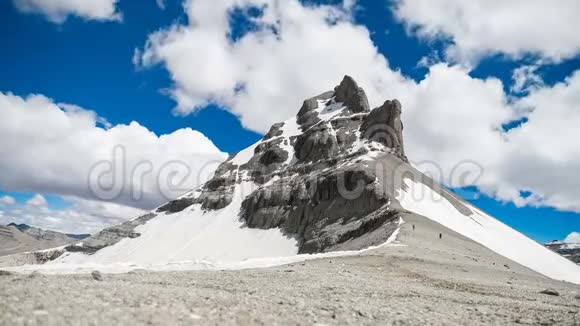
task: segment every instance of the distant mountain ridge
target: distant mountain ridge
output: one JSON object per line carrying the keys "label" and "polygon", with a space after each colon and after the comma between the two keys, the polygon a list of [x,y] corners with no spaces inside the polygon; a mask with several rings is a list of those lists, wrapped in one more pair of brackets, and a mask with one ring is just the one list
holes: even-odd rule
{"label": "distant mountain ridge", "polygon": [[42,229],[33,227],[29,225],[23,223],[21,224],[17,224],[13,222],[6,225],[9,226],[13,226],[17,228],[22,232],[26,232],[31,233],[30,230],[39,230],[45,233],[48,233],[63,234],[68,237],[71,238],[75,239],[80,240],[87,238],[91,236],[91,234],[75,234],[56,232],[58,231],[46,230]]}
{"label": "distant mountain ridge", "polygon": [[30,251],[40,250],[73,244],[90,236],[90,234],[68,234],[55,231],[42,229],[25,224],[18,224],[13,222],[4,226],[0,226],[0,256],[13,254]]}
{"label": "distant mountain ridge", "polygon": [[32,227],[26,224],[17,224],[13,222],[8,224],[6,225],[9,226],[13,226],[17,228],[21,231],[23,232],[31,228]]}

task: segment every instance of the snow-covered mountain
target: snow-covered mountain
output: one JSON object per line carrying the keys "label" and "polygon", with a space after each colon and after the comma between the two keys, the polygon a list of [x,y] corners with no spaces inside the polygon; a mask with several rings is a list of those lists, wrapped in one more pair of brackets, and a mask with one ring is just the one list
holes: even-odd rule
{"label": "snow-covered mountain", "polygon": [[67,246],[65,253],[49,264],[54,268],[61,266],[126,266],[180,268],[228,268],[261,266],[311,257],[304,254],[355,251],[392,242],[406,214],[420,215],[456,232],[503,256],[546,276],[580,284],[580,267],[474,207],[417,170],[408,161],[404,150],[401,102],[390,100],[371,111],[364,91],[347,75],[335,89],[304,101],[296,117],[273,125],[268,133],[256,144],[230,157],[218,167],[213,178],[203,185],[149,213],[122,224],[108,228],[76,245]]}
{"label": "snow-covered mountain", "polygon": [[5,226],[0,226],[0,256],[29,251],[39,250],[72,244],[90,236],[89,234],[67,234],[49,230],[45,230],[24,224],[11,223]]}

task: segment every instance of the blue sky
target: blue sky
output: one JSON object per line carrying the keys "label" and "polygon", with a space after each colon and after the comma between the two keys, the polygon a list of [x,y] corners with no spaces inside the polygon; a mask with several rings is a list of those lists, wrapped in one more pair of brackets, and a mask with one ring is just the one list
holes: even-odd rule
{"label": "blue sky", "polygon": [[[264,127],[299,108],[292,101],[285,110],[273,108],[264,115],[251,110],[260,98],[272,95],[250,87],[253,81],[245,80],[250,97],[241,99],[222,90],[222,84],[230,85],[228,80],[217,80],[215,90],[201,87],[176,73],[176,69],[204,79],[200,66],[174,68],[183,61],[163,50],[170,38],[149,49],[146,44],[154,32],[163,31],[166,36],[173,32],[171,26],[186,26],[201,18],[187,12],[181,1],[166,1],[162,10],[154,0],[140,1],[112,1],[116,13],[122,13],[122,20],[93,18],[88,14],[69,14],[64,21],[56,22],[41,8],[32,13],[19,9],[16,0],[0,2],[0,44],[0,92],[25,99],[29,94],[41,94],[55,103],[69,103],[95,112],[112,126],[127,125],[134,121],[156,135],[171,134],[180,129],[191,128],[206,136],[221,152],[230,153],[237,152],[258,140],[264,132]],[[529,106],[536,105],[534,94],[542,89],[550,90],[580,69],[580,55],[569,48],[544,48],[525,41],[520,49],[502,48],[475,48],[468,42],[463,45],[451,26],[442,26],[428,17],[412,17],[393,8],[406,2],[359,0],[348,12],[349,17],[337,24],[367,30],[370,40],[364,39],[375,47],[378,55],[387,59],[388,65],[382,69],[393,75],[398,74],[410,83],[417,85],[435,75],[433,66],[440,64],[442,70],[460,66],[465,76],[478,85],[491,78],[501,81],[503,106],[518,108],[521,99]],[[517,190],[529,189],[543,199],[526,203],[527,195],[514,199],[489,179],[486,184],[469,185],[468,191],[459,191],[475,204],[507,224],[541,242],[563,238],[573,231],[580,231],[580,217],[573,205],[562,200],[549,200],[553,194],[539,183],[527,185],[525,177],[519,177],[509,186]],[[0,196],[15,197],[17,206],[23,206],[37,194],[43,194],[50,212],[87,207],[73,199],[75,188],[64,185],[52,188],[29,182],[20,188],[13,179],[0,183]],[[255,12],[243,11],[231,18],[230,37],[239,38],[255,32],[255,27],[248,23],[248,15],[260,15],[260,10],[254,7]],[[514,90],[514,71],[521,67],[534,67],[530,74],[523,76],[536,88]],[[505,132],[527,124],[527,115],[513,113],[503,124]],[[302,100],[302,93],[312,95],[327,89],[324,77],[316,90],[311,85],[295,91],[297,104]],[[325,4],[344,10],[343,1],[308,1],[301,4],[313,7]],[[207,44],[199,43],[192,46],[190,65],[204,59],[196,56]],[[576,164],[550,162],[574,175]],[[441,28],[435,36],[416,31],[421,28]],[[175,104],[189,99],[196,104],[186,108]],[[176,89],[189,91],[185,99],[175,95]],[[279,77],[281,81],[301,79],[293,75]],[[347,35],[362,38],[367,34],[358,31]],[[532,175],[542,167],[531,165],[528,169]],[[99,212],[89,211],[85,215],[99,219]],[[110,222],[122,219],[119,213],[105,221]],[[415,150],[425,160],[429,151]],[[62,221],[52,226],[69,230]],[[482,134],[480,141],[485,144],[490,135]],[[0,207],[6,217],[11,209]],[[502,171],[519,170],[510,165]],[[456,50],[461,55],[450,55],[450,49]],[[148,205],[136,205],[138,209],[148,209]],[[449,106],[454,106],[453,99],[447,98]],[[146,53],[155,58],[148,63]],[[541,82],[534,82],[534,76],[540,78]],[[483,162],[484,170],[492,170]],[[466,153],[456,153],[458,159]],[[12,219],[21,216],[13,212]],[[410,126],[421,124],[411,121]],[[276,51],[271,55],[276,61]],[[240,57],[231,62],[241,62]]]}
{"label": "blue sky", "polygon": [[[170,84],[166,71],[159,69],[137,69],[132,62],[134,49],[142,46],[148,34],[176,20],[186,19],[178,1],[168,2],[165,10],[160,10],[154,0],[141,2],[121,1],[118,8],[124,13],[122,24],[114,22],[88,22],[80,18],[71,17],[65,24],[56,26],[39,15],[23,15],[8,1],[0,4],[2,30],[13,30],[17,33],[2,33],[3,49],[1,55],[3,76],[0,81],[0,89],[24,96],[31,93],[44,94],[61,102],[72,103],[97,112],[113,124],[126,123],[136,120],[159,134],[170,133],[178,128],[189,127],[201,131],[210,138],[224,151],[235,152],[260,138],[258,134],[243,129],[235,117],[215,107],[200,112],[196,116],[178,117],[170,114],[174,103],[161,91]],[[230,130],[225,135],[222,130]]]}

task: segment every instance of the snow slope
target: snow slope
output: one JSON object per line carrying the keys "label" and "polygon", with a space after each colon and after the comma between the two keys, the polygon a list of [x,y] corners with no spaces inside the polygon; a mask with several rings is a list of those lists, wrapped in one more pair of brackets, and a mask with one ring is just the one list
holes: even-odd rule
{"label": "snow slope", "polygon": [[470,205],[466,204],[474,213],[470,216],[465,216],[460,212],[446,199],[426,185],[409,179],[404,180],[408,190],[401,190],[397,197],[403,208],[426,217],[460,234],[481,244],[491,250],[539,273],[554,279],[580,284],[580,267],[567,259],[555,253],[476,208]]}
{"label": "snow slope", "polygon": [[399,228],[389,237],[385,243],[367,248],[362,250],[352,251],[337,251],[313,254],[297,254],[286,256],[269,256],[253,258],[249,258],[241,260],[221,261],[212,259],[208,260],[201,259],[154,263],[150,264],[142,265],[120,261],[113,263],[98,263],[91,260],[82,261],[69,257],[70,259],[60,260],[42,265],[26,265],[14,267],[3,267],[3,270],[13,271],[21,273],[26,273],[39,272],[49,274],[66,274],[89,273],[96,270],[106,273],[123,273],[138,269],[145,269],[153,271],[175,271],[198,270],[234,270],[256,268],[265,268],[315,259],[341,257],[358,255],[373,250],[385,247],[393,247],[406,246],[397,242],[397,238],[400,231],[400,227],[405,221],[401,218],[399,221]]}
{"label": "snow slope", "polygon": [[70,264],[81,264],[85,263],[100,264],[111,264],[120,263],[143,266],[177,263],[184,261],[203,261],[207,263],[233,263],[253,258],[270,257],[282,257],[296,255],[298,251],[296,240],[284,236],[279,229],[260,230],[244,227],[238,216],[241,204],[245,196],[251,192],[252,184],[245,182],[236,186],[232,203],[224,209],[203,212],[199,204],[191,206],[181,212],[168,215],[163,213],[134,230],[142,235],[134,239],[126,238],[112,246],[104,248],[92,255],[87,255],[80,253],[71,253],[50,263],[55,264],[65,263]]}

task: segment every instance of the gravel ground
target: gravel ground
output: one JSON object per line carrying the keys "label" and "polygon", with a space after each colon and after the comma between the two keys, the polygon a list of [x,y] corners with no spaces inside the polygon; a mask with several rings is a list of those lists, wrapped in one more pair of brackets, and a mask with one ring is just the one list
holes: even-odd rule
{"label": "gravel ground", "polygon": [[[399,237],[400,246],[379,249],[356,256],[314,260],[266,269],[231,271],[150,272],[139,269],[125,274],[77,275],[8,274],[0,276],[0,325],[99,325],[168,324],[209,325],[218,324],[311,325],[377,324],[390,325],[495,325],[518,324],[541,325],[580,325],[580,286],[548,279],[495,254],[455,233],[419,216],[407,215]],[[558,292],[558,296],[538,293],[550,287]]]}

